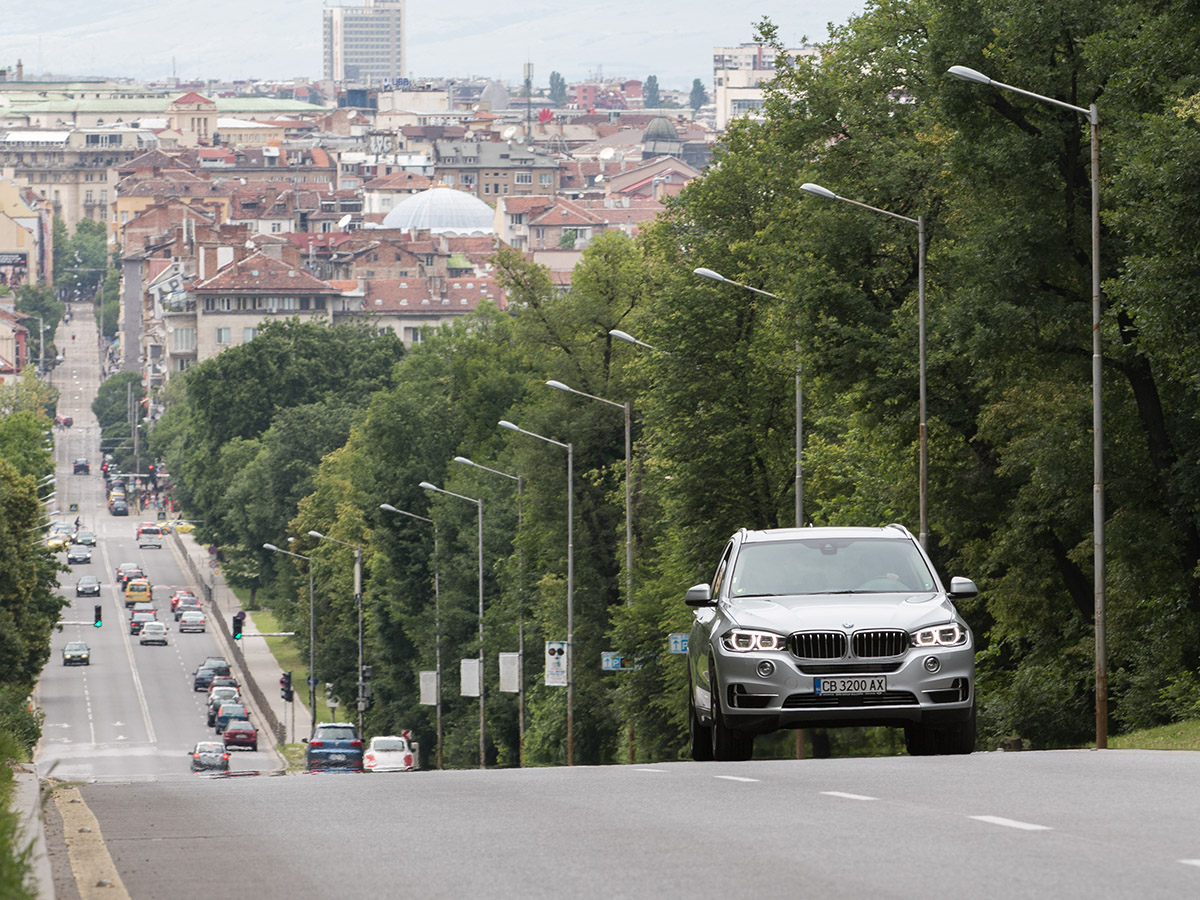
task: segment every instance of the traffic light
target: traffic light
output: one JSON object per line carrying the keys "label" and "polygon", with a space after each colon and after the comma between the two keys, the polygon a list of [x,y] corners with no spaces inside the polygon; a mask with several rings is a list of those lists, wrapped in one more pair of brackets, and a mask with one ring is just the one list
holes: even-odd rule
{"label": "traffic light", "polygon": [[102,607],[99,603],[94,606],[94,627],[99,628],[102,626]]}
{"label": "traffic light", "polygon": [[280,680],[281,690],[281,697],[286,701],[293,701],[294,693],[292,686],[292,673],[288,671],[284,672]]}
{"label": "traffic light", "polygon": [[245,617],[245,612],[240,611],[235,613],[232,619],[232,633],[235,640],[241,640],[242,636]]}
{"label": "traffic light", "polygon": [[155,464],[151,463],[147,465],[147,471],[148,479],[152,485],[156,485],[157,476],[157,472]]}

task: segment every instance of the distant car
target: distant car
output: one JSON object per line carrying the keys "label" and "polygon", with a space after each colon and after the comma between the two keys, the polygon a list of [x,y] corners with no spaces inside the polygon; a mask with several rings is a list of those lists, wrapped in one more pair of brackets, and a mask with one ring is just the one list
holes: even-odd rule
{"label": "distant car", "polygon": [[363,769],[369,772],[389,772],[412,771],[416,763],[415,754],[407,738],[403,736],[378,736],[371,738],[363,758]]}
{"label": "distant car", "polygon": [[145,625],[157,621],[155,616],[150,613],[134,613],[130,620],[130,633],[133,635],[139,635],[142,631]]}
{"label": "distant car", "polygon": [[152,602],[139,602],[134,605],[130,611],[131,615],[137,613],[148,613],[156,619],[158,618],[157,609]]}
{"label": "distant car", "polygon": [[116,572],[116,579],[119,583],[123,591],[128,581],[136,578],[145,578],[145,574],[139,563],[126,562],[118,565]]}
{"label": "distant car", "polygon": [[312,772],[335,770],[346,770],[359,772],[363,771],[363,746],[354,725],[346,723],[323,723],[316,725],[311,738],[304,741],[307,745],[305,758],[306,770]]}
{"label": "distant car", "polygon": [[212,680],[208,690],[210,696],[217,688],[224,687],[231,687],[240,690],[240,685],[237,678],[229,674],[218,674]]}
{"label": "distant car", "polygon": [[128,506],[125,500],[121,499],[115,499],[109,503],[109,511],[112,516],[128,516]]}
{"label": "distant car", "polygon": [[89,546],[78,544],[73,544],[68,547],[66,555],[66,562],[69,564],[87,564],[91,562],[91,550]]}
{"label": "distant car", "polygon": [[90,648],[85,642],[68,642],[62,651],[63,665],[90,665]]}
{"label": "distant car", "polygon": [[206,631],[206,619],[203,613],[199,611],[186,611],[178,618],[178,629],[180,633],[189,632],[193,633],[198,632],[202,633]]}
{"label": "distant car", "polygon": [[209,695],[207,707],[207,727],[214,727],[216,723],[216,718],[221,705],[228,702],[241,702],[240,689],[231,687],[219,687],[212,690]]}
{"label": "distant car", "polygon": [[86,529],[81,529],[75,533],[72,539],[73,543],[86,546],[96,546],[96,536],[93,531]]}
{"label": "distant car", "polygon": [[172,612],[174,612],[182,599],[189,598],[198,599],[194,593],[189,590],[184,589],[180,589],[173,592],[169,599]]}
{"label": "distant car", "polygon": [[73,465],[73,474],[90,474],[90,462],[85,458],[75,459]]}
{"label": "distant car", "polygon": [[139,638],[139,643],[143,645],[150,644],[156,644],[167,645],[167,634],[168,630],[166,624],[156,621],[147,621],[142,626]]}
{"label": "distant car", "polygon": [[195,524],[185,520],[177,520],[173,526],[175,531],[180,534],[185,534],[193,532],[195,528]]}
{"label": "distant car", "polygon": [[229,754],[223,742],[217,741],[201,741],[196,744],[190,753],[190,768],[192,772],[210,771],[229,772]]}
{"label": "distant car", "polygon": [[226,702],[221,704],[217,712],[214,722],[215,730],[219,733],[223,732],[231,719],[243,719],[248,718],[249,712],[246,706],[239,702]]}
{"label": "distant car", "polygon": [[87,575],[82,577],[77,581],[76,588],[76,596],[101,596],[101,583],[99,577],[92,575]]}
{"label": "distant car", "polygon": [[52,533],[46,537],[46,548],[52,551],[60,551],[69,545],[70,541],[70,534],[60,533]]}
{"label": "distant car", "polygon": [[152,600],[152,587],[148,579],[144,578],[132,578],[125,585],[125,594],[124,598],[126,607],[130,607],[140,602],[148,602]]}
{"label": "distant car", "polygon": [[161,549],[162,545],[162,530],[156,525],[140,526],[137,535],[138,548],[144,548]]}
{"label": "distant car", "polygon": [[223,666],[202,666],[193,673],[193,687],[194,691],[203,691],[208,689],[212,682],[214,677],[220,674],[228,675],[230,671],[228,664]]}
{"label": "distant car", "polygon": [[173,606],[174,613],[174,617],[178,622],[186,612],[202,613],[201,603],[198,598],[192,597],[186,597],[180,599],[177,604]]}
{"label": "distant car", "polygon": [[223,733],[224,741],[227,747],[238,746],[248,747],[252,751],[257,751],[257,731],[251,723],[245,718],[229,718]]}

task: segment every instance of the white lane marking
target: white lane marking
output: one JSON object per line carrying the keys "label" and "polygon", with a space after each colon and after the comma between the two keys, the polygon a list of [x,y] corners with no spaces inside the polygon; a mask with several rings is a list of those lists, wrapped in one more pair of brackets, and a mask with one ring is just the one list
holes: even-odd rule
{"label": "white lane marking", "polygon": [[1029,831],[1052,830],[1049,826],[1040,825],[1031,823],[1023,822],[1002,817],[990,816],[970,816],[969,818],[979,821],[1000,826]]}
{"label": "white lane marking", "polygon": [[819,793],[824,795],[846,799],[861,801],[873,801],[878,799],[878,798],[850,793],[835,791],[823,791]]}
{"label": "white lane marking", "polygon": [[759,779],[729,775],[716,775],[715,778],[737,782],[750,783],[755,783],[759,781]]}
{"label": "white lane marking", "polygon": [[1178,861],[1182,864],[1193,866],[1200,867],[1200,859],[1183,859]]}
{"label": "white lane marking", "polygon": [[[150,717],[150,713],[132,649],[132,640],[123,641],[127,656],[138,702],[146,728],[147,740],[152,743],[156,742],[156,735]],[[123,599],[118,594],[119,582],[114,581],[110,586],[113,591],[114,603],[119,611],[116,620],[120,621],[120,613],[124,611]],[[107,549],[106,544],[102,549],[102,555],[104,559],[104,566],[110,571],[114,571]]]}
{"label": "white lane marking", "polygon": [[666,774],[666,770],[655,769],[649,768],[638,768],[633,771],[648,773],[662,774]]}

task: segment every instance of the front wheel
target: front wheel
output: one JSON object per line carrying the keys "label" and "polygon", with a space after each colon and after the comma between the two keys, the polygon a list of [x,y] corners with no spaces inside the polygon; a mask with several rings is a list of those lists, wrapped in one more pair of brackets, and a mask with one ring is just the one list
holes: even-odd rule
{"label": "front wheel", "polygon": [[719,761],[742,761],[750,759],[753,753],[753,736],[728,727],[721,711],[721,692],[714,668],[710,670],[710,688],[712,719],[712,724],[710,729],[712,758]]}
{"label": "front wheel", "polygon": [[709,761],[713,760],[711,728],[701,724],[694,700],[695,695],[693,686],[689,677],[688,711],[689,715],[689,754],[694,761]]}
{"label": "front wheel", "polygon": [[911,756],[942,755],[960,755],[973,753],[976,741],[976,710],[973,704],[968,718],[961,722],[938,726],[922,725],[905,726],[905,736],[906,748]]}

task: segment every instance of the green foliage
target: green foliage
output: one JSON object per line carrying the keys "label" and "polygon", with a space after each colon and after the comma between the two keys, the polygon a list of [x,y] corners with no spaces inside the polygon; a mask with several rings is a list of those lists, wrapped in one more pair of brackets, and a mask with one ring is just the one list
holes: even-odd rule
{"label": "green foliage", "polygon": [[554,71],[549,74],[549,99],[554,106],[562,106],[566,103],[567,97],[567,85],[565,80],[559,72]]}
{"label": "green foliage", "polygon": [[708,93],[700,78],[694,79],[689,98],[689,106],[694,111],[698,110],[707,103],[709,98]]}
{"label": "green foliage", "polygon": [[647,109],[656,109],[661,107],[662,103],[662,98],[659,89],[657,76],[653,75],[649,75],[643,83],[643,106]]}
{"label": "green foliage", "polygon": [[[53,290],[47,287],[25,283],[16,290],[15,310],[20,315],[26,317],[26,324],[30,331],[30,345],[29,350],[32,357],[44,359],[46,367],[53,367],[54,361],[58,354],[58,350],[54,340],[56,326],[63,315],[65,307],[55,299]],[[44,329],[44,333],[39,337],[39,328]]]}

